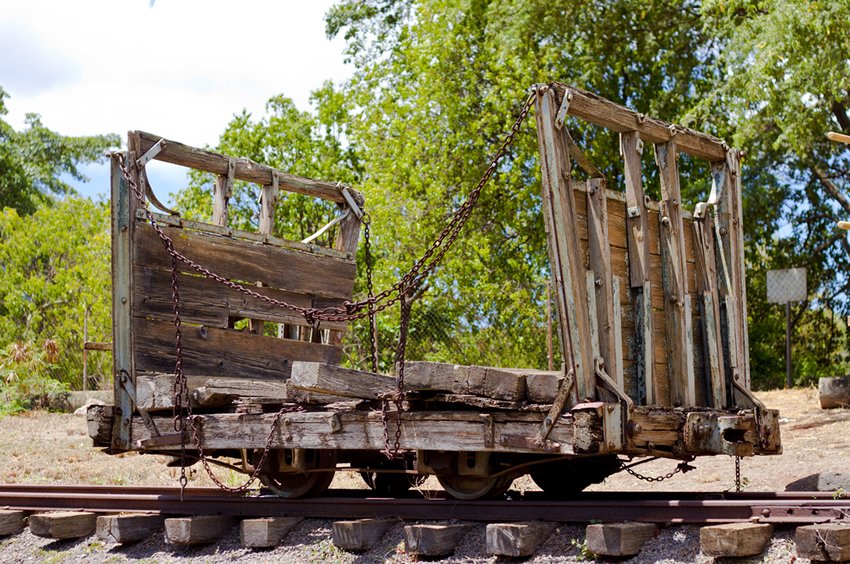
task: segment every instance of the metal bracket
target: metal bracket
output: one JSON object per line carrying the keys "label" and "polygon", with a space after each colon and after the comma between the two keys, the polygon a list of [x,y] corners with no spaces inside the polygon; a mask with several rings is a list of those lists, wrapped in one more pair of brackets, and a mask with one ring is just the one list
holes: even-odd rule
{"label": "metal bracket", "polygon": [[126,370],[122,370],[117,374],[119,382],[121,386],[132,400],[135,404],[136,396],[136,389],[134,384],[129,374]]}
{"label": "metal bracket", "polygon": [[575,372],[572,367],[566,374],[560,385],[555,399],[540,428],[536,437],[536,444],[544,444],[566,404],[570,392],[575,382]]}
{"label": "metal bracket", "polygon": [[561,130],[563,127],[566,118],[568,114],[572,98],[572,92],[566,91],[561,104],[558,111],[556,115],[555,124],[556,129]]}
{"label": "metal bracket", "polygon": [[633,206],[627,208],[627,214],[628,218],[635,218],[640,216],[641,215],[641,211],[639,206]]}
{"label": "metal bracket", "polygon": [[140,168],[144,167],[147,163],[155,158],[161,151],[165,149],[167,144],[165,140],[162,138],[154,144],[144,155],[136,160],[136,165]]}
{"label": "metal bracket", "polygon": [[338,187],[343,197],[350,208],[358,219],[362,219],[364,214],[357,204],[345,185],[338,183],[337,187]]}

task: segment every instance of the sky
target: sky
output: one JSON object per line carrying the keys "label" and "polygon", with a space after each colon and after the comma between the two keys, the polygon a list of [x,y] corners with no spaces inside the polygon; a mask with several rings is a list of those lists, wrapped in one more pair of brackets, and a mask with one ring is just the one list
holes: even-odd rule
{"label": "sky", "polygon": [[[352,68],[344,64],[343,39],[327,40],[323,18],[333,0],[283,1],[244,0],[227,2],[223,0],[5,0],[0,3],[0,85],[8,92],[6,121],[17,130],[22,129],[26,112],[39,113],[45,126],[60,134],[72,136],[118,133],[125,143],[128,130],[141,130],[195,146],[214,145],[232,116],[245,109],[256,115],[262,114],[267,99],[280,93],[293,99],[298,109],[309,110],[309,93],[329,79],[339,84],[351,75]],[[182,186],[185,169],[159,163],[155,170],[149,170],[151,182],[161,199]],[[108,194],[108,164],[85,166],[83,171],[92,181],[85,184],[71,182],[82,195]]]}

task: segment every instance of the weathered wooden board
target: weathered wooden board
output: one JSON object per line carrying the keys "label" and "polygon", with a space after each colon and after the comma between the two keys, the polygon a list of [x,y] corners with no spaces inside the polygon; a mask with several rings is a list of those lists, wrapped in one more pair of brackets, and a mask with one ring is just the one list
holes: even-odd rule
{"label": "weathered wooden board", "polygon": [[[485,417],[476,412],[462,411],[418,411],[402,413],[401,448],[424,450],[515,452],[540,452],[540,449],[519,445],[515,439],[535,436],[545,413],[511,412],[492,413]],[[272,435],[272,448],[367,449],[380,450],[385,447],[384,430],[380,411],[346,411],[342,412],[297,412],[284,415],[280,426]],[[270,414],[216,414],[198,415],[197,420],[205,448],[264,448],[275,416]],[[174,434],[172,417],[167,416],[150,418],[159,438],[147,443],[147,447],[157,449],[180,449],[180,437]],[[571,416],[563,415],[549,437],[550,443],[559,453],[572,454],[572,431]],[[135,418],[133,441],[143,447],[152,433],[139,418]],[[391,434],[395,432],[396,412],[391,412],[388,423]],[[676,440],[670,437],[670,444]]]}
{"label": "weathered wooden board", "polygon": [[761,554],[772,537],[773,533],[773,526],[765,523],[734,523],[702,527],[700,531],[700,549],[703,554],[717,558],[737,558]]}
{"label": "weathered wooden board", "polygon": [[[338,364],[342,354],[341,349],[336,346],[253,335],[248,332],[184,325],[182,329],[184,372],[188,376],[288,379],[293,361],[302,360]],[[136,355],[136,370],[161,373],[173,372],[175,359],[174,344],[174,325],[169,322],[135,318],[133,325],[134,343]]]}
{"label": "weathered wooden board", "polygon": [[286,535],[289,531],[300,523],[304,519],[301,517],[275,517],[270,518],[244,519],[240,524],[240,539],[241,545],[245,548],[270,548],[276,546]]}
{"label": "weathered wooden board", "polygon": [[723,141],[715,137],[681,126],[667,123],[640,113],[581,89],[563,84],[555,84],[554,86],[560,98],[568,94],[572,97],[568,114],[584,119],[590,123],[619,132],[638,131],[647,142],[663,143],[671,140],[675,137],[681,151],[696,157],[712,161],[725,159],[726,147]]}
{"label": "weathered wooden board", "polygon": [[453,553],[457,545],[472,528],[472,524],[434,524],[432,525],[409,525],[404,527],[405,547],[406,552],[414,555],[426,557],[436,557],[443,556]]}
{"label": "weathered wooden board", "polygon": [[[316,197],[341,203],[345,201],[336,183],[318,181],[281,172],[264,165],[242,158],[233,158],[205,150],[196,148],[171,140],[165,140],[165,148],[156,156],[157,160],[193,168],[221,175],[228,174],[228,162],[233,161],[235,165],[232,178],[262,185],[270,185],[274,182],[273,174],[277,175],[280,188],[289,191]],[[133,133],[137,134],[140,140],[140,152],[145,153],[162,138],[150,133],[138,131]],[[363,197],[355,190],[349,189],[352,195],[360,206],[363,202]]]}
{"label": "weathered wooden board", "polygon": [[168,543],[180,546],[191,546],[210,543],[219,540],[229,532],[235,524],[234,517],[227,515],[200,515],[191,517],[171,518],[165,519],[165,538]]}
{"label": "weathered wooden board", "polygon": [[619,557],[632,556],[638,553],[645,542],[655,536],[657,529],[656,525],[649,523],[628,522],[624,523],[590,524],[586,528],[586,540],[588,551],[603,557]]}
{"label": "weathered wooden board", "polygon": [[[180,274],[178,278],[181,318],[184,322],[222,328],[227,328],[231,318],[249,318],[305,326],[309,325],[301,315],[290,310],[276,307],[204,277]],[[137,265],[134,269],[134,281],[136,296],[134,303],[134,316],[173,320],[173,305],[171,293],[172,284],[171,271]],[[251,289],[269,297],[301,307],[323,308],[328,307],[341,307],[344,300],[324,298],[302,293],[284,291],[266,287],[261,288],[250,285]],[[347,326],[343,323],[321,322],[321,329],[344,330]]]}
{"label": "weathered wooden board", "polygon": [[87,537],[96,531],[96,513],[77,511],[65,511],[36,514],[29,516],[29,527],[32,534],[37,536],[56,539],[69,539]]}
{"label": "weathered wooden board", "polygon": [[[265,286],[337,299],[349,299],[353,291],[355,264],[351,261],[331,258],[258,243],[253,243],[177,228],[163,227],[163,231],[172,239],[176,251],[199,264],[228,279],[253,283],[261,282]],[[139,222],[133,240],[135,265],[171,270],[171,259],[152,227]],[[197,273],[181,261],[178,266],[181,272]]]}
{"label": "weathered wooden board", "polygon": [[136,542],[150,537],[158,531],[162,530],[164,526],[164,517],[160,515],[140,514],[123,514],[115,515],[97,516],[96,533],[98,538],[105,542],[122,544]]}
{"label": "weathered wooden board", "polygon": [[364,551],[369,550],[379,542],[389,528],[398,522],[394,519],[357,519],[359,520],[337,521],[333,523],[332,538],[333,544],[338,548],[349,551]]}
{"label": "weathered wooden board", "polygon": [[541,521],[533,521],[518,523],[491,523],[486,526],[486,544],[488,554],[515,558],[532,556],[537,549],[549,536],[555,527],[555,524]]}
{"label": "weathered wooden board", "polygon": [[836,522],[798,527],[795,536],[797,555],[801,558],[807,558],[814,561],[843,562],[850,561],[850,526],[845,523]]}
{"label": "weathered wooden board", "polygon": [[292,371],[290,381],[292,387],[319,393],[351,398],[377,399],[397,389],[397,379],[394,377],[363,371],[345,368],[340,366],[315,362],[295,362],[292,366]]}

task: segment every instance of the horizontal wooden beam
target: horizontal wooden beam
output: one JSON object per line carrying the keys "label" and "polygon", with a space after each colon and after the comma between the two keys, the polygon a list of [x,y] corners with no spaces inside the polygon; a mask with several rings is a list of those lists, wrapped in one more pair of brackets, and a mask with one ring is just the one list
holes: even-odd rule
{"label": "horizontal wooden beam", "polygon": [[650,117],[581,89],[556,82],[554,86],[559,102],[567,93],[571,96],[568,113],[595,125],[619,132],[637,131],[645,142],[664,143],[675,139],[679,151],[711,162],[724,161],[726,157],[727,146],[723,140],[679,125],[672,124]]}
{"label": "horizontal wooden beam", "polygon": [[[289,174],[244,158],[232,158],[236,162],[233,178],[265,186],[273,184],[273,173],[277,172],[280,189],[341,203],[346,202],[336,183],[314,180]],[[227,175],[230,157],[206,150],[196,148],[174,141],[165,139],[165,148],[155,156],[156,160],[193,168],[220,175]],[[140,138],[140,148],[142,155],[163,138],[150,133],[138,131]],[[349,187],[349,192],[359,206],[364,201],[361,193]]]}

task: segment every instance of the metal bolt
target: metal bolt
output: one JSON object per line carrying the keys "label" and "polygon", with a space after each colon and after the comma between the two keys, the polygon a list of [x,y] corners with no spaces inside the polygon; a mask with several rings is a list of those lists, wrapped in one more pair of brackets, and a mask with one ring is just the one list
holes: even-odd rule
{"label": "metal bolt", "polygon": [[128,302],[127,297],[122,297],[121,300],[122,304],[126,304]]}
{"label": "metal bolt", "polygon": [[665,227],[669,228],[671,222],[668,216],[662,216],[661,220],[661,224]]}

